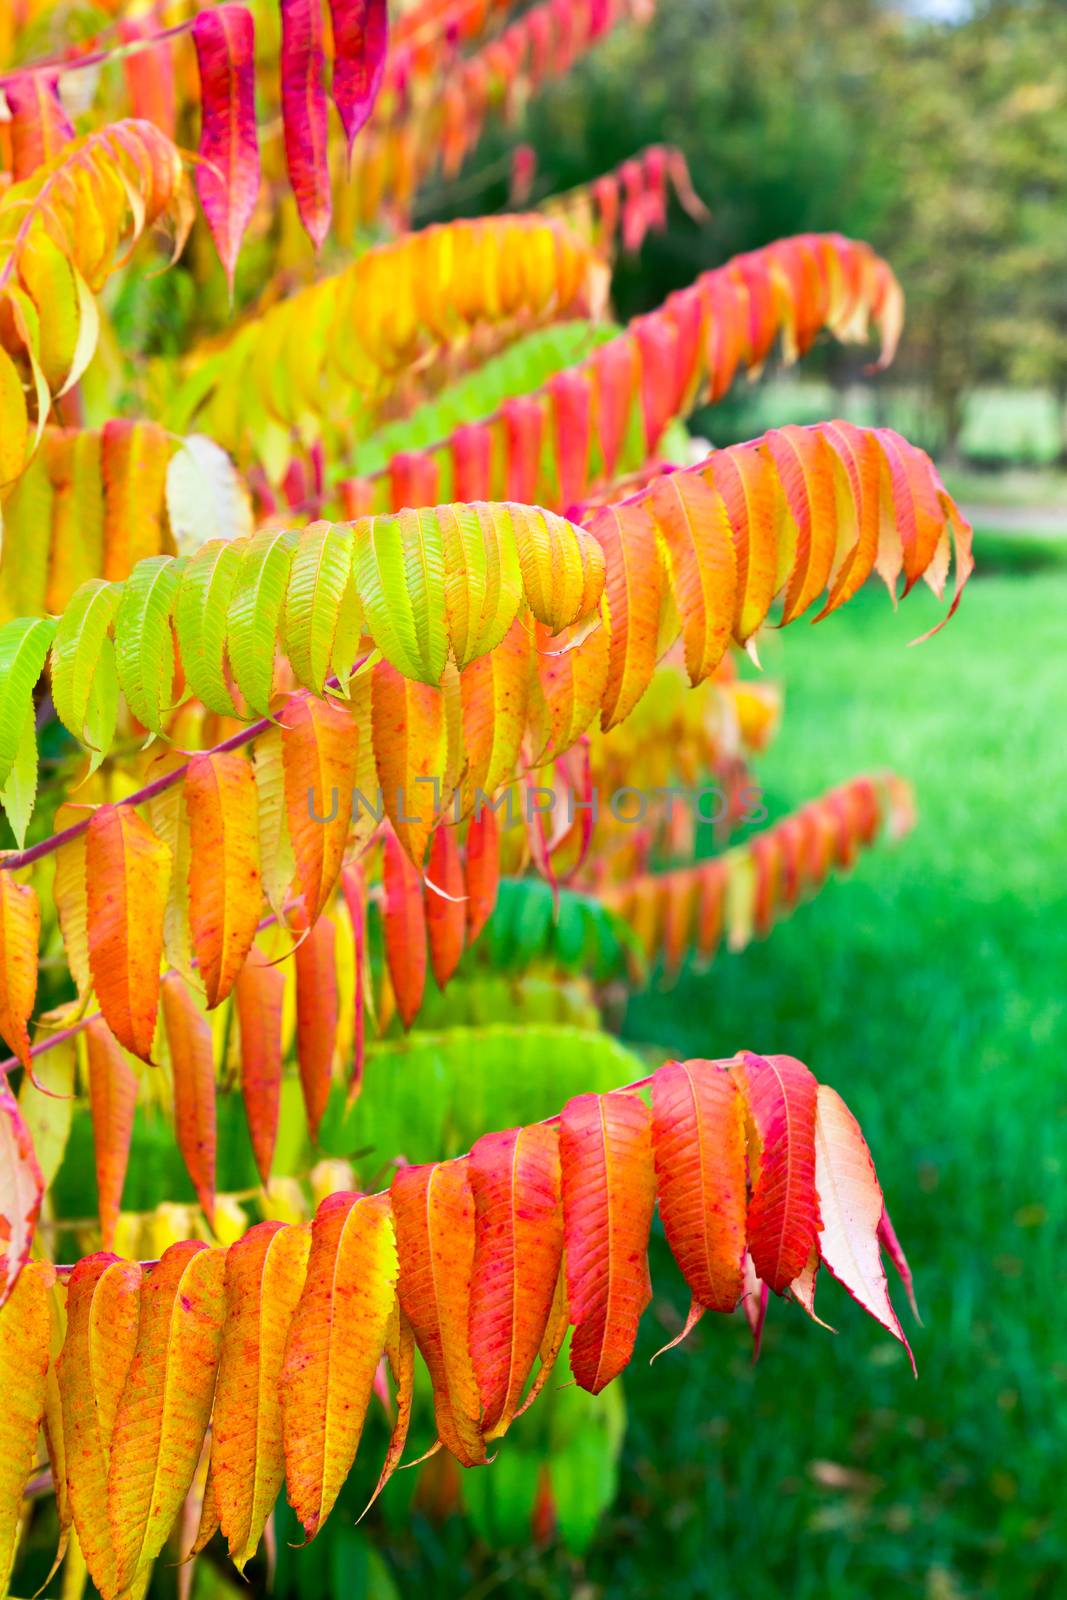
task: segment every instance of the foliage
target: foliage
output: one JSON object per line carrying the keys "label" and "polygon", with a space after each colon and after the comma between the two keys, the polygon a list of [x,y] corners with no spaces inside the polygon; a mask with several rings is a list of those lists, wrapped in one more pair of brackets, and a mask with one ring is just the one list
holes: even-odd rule
{"label": "foliage", "polygon": [[[813,1315],[815,1277],[821,1263],[903,1343],[879,1260],[879,1240],[889,1235],[882,1197],[862,1135],[840,1098],[791,1058],[741,1054],[734,1062],[669,1063],[650,1077],[651,1109],[632,1090],[578,1095],[548,1122],[482,1137],[460,1162],[401,1166],[387,1195],[332,1194],[321,1203],[310,1231],[265,1221],[225,1250],[192,1241],[173,1244],[149,1272],[104,1251],[86,1258],[69,1275],[65,1334],[56,1367],[59,1408],[46,1430],[54,1469],[62,1449],[75,1528],[94,1582],[106,1600],[145,1580],[191,1485],[211,1419],[210,1480],[197,1544],[218,1524],[240,1569],[254,1552],[282,1481],[308,1538],[318,1533],[354,1460],[383,1351],[396,1383],[396,1421],[375,1497],[403,1454],[412,1401],[414,1342],[431,1372],[438,1439],[466,1466],[486,1461],[486,1448],[543,1389],[571,1324],[570,1367],[578,1385],[596,1394],[630,1359],[640,1313],[651,1294],[645,1257],[654,1200],[694,1299],[686,1333],[706,1309],[733,1310],[747,1273],[755,1301],[786,1290]],[[17,1524],[18,1470],[30,1457],[46,1404],[54,1267],[34,1262],[24,1268],[4,1315],[4,1336],[20,1353],[22,1402],[5,1420],[5,1454],[14,1470],[0,1507],[7,1552]],[[751,1197],[746,1199],[746,1140],[753,1173]]]}
{"label": "foliage", "polygon": [[[680,419],[780,352],[791,363],[826,333],[895,355],[904,303],[893,269],[864,242],[809,230],[736,255],[622,327],[603,325],[617,229],[628,252],[666,221],[669,183],[694,222],[706,220],[680,150],[657,143],[537,211],[403,228],[419,185],[436,169],[452,177],[496,111],[505,117],[624,20],[647,20],[645,0],[546,0],[530,7],[421,0],[388,23],[382,0],[311,1],[198,11],[179,0],[172,18],[118,16],[80,47],[62,36],[1,75],[9,113],[0,212],[0,405],[3,409],[0,799],[17,847],[0,858],[0,1113],[0,1368],[22,1364],[0,1472],[0,1589],[10,1580],[37,1443],[72,1584],[83,1566],[104,1598],[146,1593],[165,1545],[190,1561],[221,1531],[238,1570],[276,1545],[279,1491],[309,1541],[340,1500],[377,1392],[391,1428],[373,1501],[401,1462],[412,1422],[430,1433],[419,1493],[456,1500],[455,1466],[483,1465],[566,1353],[579,1387],[594,1397],[629,1363],[651,1290],[647,1260],[654,1210],[693,1299],[681,1340],[707,1310],[745,1311],[758,1351],[771,1292],[813,1311],[820,1264],[907,1348],[885,1287],[883,1252],[912,1286],[860,1128],[839,1097],[790,1055],[671,1062],[648,1075],[601,1025],[662,946],[667,968],[748,942],[912,812],[903,780],[855,778],[742,843],[751,761],[772,738],[781,694],[741,678],[733,659],[806,611],[824,619],[878,574],[894,599],[924,581],[939,599],[955,563],[954,613],[972,568],[971,531],[927,456],[890,429],[815,422],[710,453],[691,447]],[[604,1504],[620,1445],[618,1400],[599,1431],[565,1408],[543,1425],[560,1454],[547,1474],[514,1458],[514,1503],[582,1548],[593,1528],[564,1507],[568,1480]],[[696,821],[597,819],[595,796],[608,785],[702,786],[710,777],[726,796],[708,863]],[[166,218],[182,259],[158,289],[137,241]],[[465,1504],[484,1530],[506,1504],[473,1491]],[[91,1162],[98,1219],[80,1216]],[[76,1266],[52,1265],[68,1238]]]}

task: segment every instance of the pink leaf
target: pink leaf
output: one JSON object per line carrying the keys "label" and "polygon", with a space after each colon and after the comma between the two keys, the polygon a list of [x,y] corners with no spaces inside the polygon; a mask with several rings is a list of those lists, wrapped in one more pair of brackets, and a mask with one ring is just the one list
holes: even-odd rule
{"label": "pink leaf", "polygon": [[879,1240],[883,1249],[893,1263],[901,1280],[915,1320],[921,1324],[921,1318],[918,1311],[911,1270],[906,1257],[897,1237],[887,1210],[884,1209],[878,1231]]}
{"label": "pink leaf", "polygon": [[328,156],[328,104],[324,83],[323,27],[320,0],[280,0],[282,23],[281,60],[281,90],[284,142],[289,175],[301,221],[317,251],[321,246],[330,225],[332,210]]}
{"label": "pink leaf", "polygon": [[29,1131],[5,1079],[0,1078],[0,1306],[7,1299],[29,1254],[35,1226],[44,1192],[44,1185]]}
{"label": "pink leaf", "polygon": [[753,1338],[753,1364],[758,1360],[761,1348],[762,1338],[769,1296],[768,1285],[761,1281],[753,1264],[751,1256],[746,1253],[744,1260],[744,1285],[742,1297],[742,1308]]}
{"label": "pink leaf", "polygon": [[388,41],[387,0],[329,0],[335,51],[332,93],[346,136],[350,155],[355,138],[371,113],[381,85]]}
{"label": "pink leaf", "polygon": [[198,13],[193,29],[201,86],[202,120],[196,183],[201,205],[232,292],[235,265],[245,230],[255,207],[260,181],[260,165],[254,101],[254,23],[250,12],[242,5],[228,4]]}
{"label": "pink leaf", "polygon": [[866,1310],[904,1345],[915,1371],[914,1357],[890,1302],[879,1246],[879,1228],[884,1212],[884,1201],[871,1157],[858,1123],[834,1089],[821,1083],[817,1091],[815,1172],[822,1224],[819,1240],[819,1256],[830,1272]]}

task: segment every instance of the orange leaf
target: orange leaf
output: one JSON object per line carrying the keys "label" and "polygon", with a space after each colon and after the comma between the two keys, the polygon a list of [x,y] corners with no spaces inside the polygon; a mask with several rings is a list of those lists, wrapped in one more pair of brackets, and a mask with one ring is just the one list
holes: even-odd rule
{"label": "orange leaf", "polygon": [[775,480],[774,465],[756,445],[742,445],[730,450],[714,452],[708,462],[709,476],[722,497],[733,536],[737,561],[737,596],[732,626],[735,639],[743,645],[762,623],[779,587],[778,527],[781,520],[781,497]]}
{"label": "orange leaf", "polygon": [[93,1134],[99,1212],[103,1249],[109,1252],[113,1247],[127,1168],[138,1089],[137,1076],[103,1018],[89,1019],[86,1030],[89,1099]]}
{"label": "orange leaf", "polygon": [[118,1041],[143,1061],[150,1062],[158,1008],[164,918],[171,865],[170,851],[129,806],[104,805],[93,814],[87,832],[86,861],[90,968],[101,1011]]}
{"label": "orange leaf", "polygon": [[287,1496],[309,1540],[314,1537],[331,1509],[355,1458],[396,1298],[397,1250],[388,1197],[335,1193],[322,1202],[313,1221],[311,1250],[305,1284],[291,1323],[281,1383]]}
{"label": "orange leaf", "polygon": [[297,1052],[302,1090],[311,1139],[316,1142],[320,1123],[328,1102],[336,1047],[338,1019],[338,996],[334,925],[330,917],[321,917],[298,943],[295,951]]}
{"label": "orange leaf", "polygon": [[783,605],[782,625],[803,612],[828,585],[837,545],[837,521],[832,452],[821,432],[792,425],[767,432],[766,445],[776,465],[789,510],[798,530],[795,563]]}
{"label": "orange leaf", "polygon": [[262,908],[258,836],[258,816],[255,780],[251,764],[238,754],[213,753],[193,757],[185,777],[184,790],[190,827],[189,918],[195,954],[204,982],[209,1010],[228,996],[253,943]]}
{"label": "orange leaf", "polygon": [[475,1213],[466,1160],[431,1165],[402,1167],[396,1174],[390,1190],[400,1264],[398,1291],[402,1309],[409,1320],[433,1383],[436,1425],[440,1441],[465,1467],[486,1462],[481,1422],[481,1400],[470,1347],[470,1311],[475,1238]]}
{"label": "orange leaf", "polygon": [[231,1557],[241,1572],[255,1552],[285,1476],[280,1383],[290,1323],[304,1284],[310,1241],[309,1230],[265,1220],[228,1248],[225,1278],[226,1310],[212,1423],[211,1473],[219,1520]]}
{"label": "orange leaf", "polygon": [[692,1293],[694,1307],[732,1313],[742,1294],[747,1202],[743,1102],[730,1076],[713,1063],[700,1060],[670,1063],[658,1070],[653,1079],[653,1140],[659,1208],[667,1240]]}
{"label": "orange leaf", "polygon": [[108,1480],[109,1515],[116,1558],[116,1591],[122,1595],[161,1551],[192,1482],[209,1419],[214,1391],[224,1312],[223,1286],[226,1251],[209,1249],[195,1240],[172,1244],[145,1282],[141,1292],[141,1311],[136,1350],[118,1407],[112,1440]]}
{"label": "orange leaf", "polygon": [[440,824],[432,837],[425,877],[425,914],[431,964],[437,985],[443,990],[454,973],[462,955],[466,925],[466,900],[462,865],[454,826]]}
{"label": "orange leaf", "polygon": [[421,1006],[426,978],[426,932],[421,877],[393,831],[389,828],[384,836],[383,883],[385,896],[383,927],[386,957],[399,1012],[405,1027],[410,1027]]}
{"label": "orange leaf", "polygon": [[163,979],[163,1010],[173,1078],[175,1120],[178,1145],[201,1206],[209,1223],[213,1227],[215,1194],[216,1132],[215,1072],[212,1031],[185,982],[178,973],[172,972]]}
{"label": "orange leaf", "polygon": [[602,726],[606,730],[628,717],[647,687],[656,665],[664,573],[653,523],[643,506],[604,506],[589,525],[604,552],[606,568],[604,599],[609,644],[607,681],[602,702]]}
{"label": "orange leaf", "polygon": [[747,1223],[748,1246],[757,1275],[779,1295],[803,1272],[819,1228],[819,1205],[815,1183],[815,1129],[816,1083],[806,1066],[789,1056],[762,1057],[743,1051],[739,1077],[744,1086],[758,1144]]}
{"label": "orange leaf", "polygon": [[468,768],[463,793],[465,809],[476,806],[480,797],[491,801],[501,784],[512,778],[526,725],[532,655],[529,615],[517,617],[502,642],[495,649],[471,661],[459,675],[462,716],[462,742]]}
{"label": "orange leaf", "polygon": [[66,1336],[57,1367],[67,1454],[68,1486],[76,1533],[93,1582],[102,1594],[115,1593],[115,1558],[108,1515],[107,1478],[116,1415],[136,1346],[140,1313],[141,1267],[103,1252],[83,1258],[74,1268],[68,1284]]}
{"label": "orange leaf", "polygon": [[654,1178],[650,1112],[643,1102],[630,1094],[583,1095],[570,1099],[559,1117],[567,1294],[574,1331],[570,1351],[571,1371],[581,1387],[597,1394],[628,1364],[641,1315],[652,1294],[646,1253],[654,1202]]}
{"label": "orange leaf", "polygon": [[438,688],[406,678],[388,662],[382,661],[375,667],[372,681],[373,743],[384,808],[411,860],[421,868],[429,835],[447,801],[442,782],[446,766],[447,736],[442,693]]}
{"label": "orange leaf", "polygon": [[476,1227],[470,1314],[470,1342],[482,1403],[484,1432],[488,1438],[504,1434],[516,1414],[527,1379],[544,1338],[559,1277],[562,1255],[559,1140],[556,1128],[541,1124],[485,1135],[475,1143],[469,1157],[469,1175],[475,1203]]}
{"label": "orange leaf", "polygon": [[285,976],[254,947],[236,981],[234,992],[240,1035],[242,1096],[258,1173],[263,1184],[268,1185],[277,1135],[283,1060],[282,1022]]}
{"label": "orange leaf", "polygon": [[302,896],[306,925],[316,921],[338,878],[349,830],[357,762],[359,729],[349,710],[309,696],[293,695],[287,703],[281,720],[287,818],[296,862],[297,882]]}
{"label": "orange leaf", "polygon": [[38,1433],[45,1412],[51,1336],[50,1289],[56,1275],[50,1263],[34,1262],[27,1265],[0,1313],[0,1385],[5,1398],[0,1418],[0,1592],[6,1596],[24,1514],[23,1494],[34,1464]]}
{"label": "orange leaf", "polygon": [[360,1521],[374,1503],[398,1466],[406,1444],[414,1395],[414,1338],[410,1324],[396,1300],[390,1319],[386,1340],[386,1355],[396,1388],[396,1413],[386,1455],[373,1495],[361,1514]]}
{"label": "orange leaf", "polygon": [[104,579],[124,580],[139,560],[162,553],[166,473],[173,446],[169,432],[156,422],[115,418],[107,421],[102,428],[101,467],[104,489]]}
{"label": "orange leaf", "polygon": [[32,885],[17,885],[10,871],[0,871],[0,1035],[32,1075],[31,1049],[27,1024],[32,1014],[36,997],[38,945],[40,932],[40,909],[37,895]]}
{"label": "orange leaf", "polygon": [[730,525],[722,499],[715,488],[696,475],[677,473],[655,480],[648,494],[649,506],[665,543],[684,642],[686,667],[692,684],[700,683],[715,669],[729,645],[737,595],[737,559]]}

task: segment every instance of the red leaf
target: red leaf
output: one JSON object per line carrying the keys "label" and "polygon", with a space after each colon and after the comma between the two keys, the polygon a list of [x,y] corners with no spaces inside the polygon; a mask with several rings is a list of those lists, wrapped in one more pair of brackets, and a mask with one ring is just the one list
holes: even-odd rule
{"label": "red leaf", "polygon": [[560,1115],[560,1140],[567,1294],[574,1331],[570,1351],[571,1371],[580,1386],[596,1394],[625,1368],[633,1349],[639,1319],[652,1294],[646,1253],[654,1202],[654,1174],[651,1137],[651,1114],[643,1102],[630,1094],[586,1094],[570,1099]]}
{"label": "red leaf", "polygon": [[3,87],[10,115],[10,131],[12,151],[13,180],[17,183],[29,177],[36,168],[54,159],[63,144],[74,137],[74,130],[62,106],[58,92],[58,75],[41,72],[23,72],[8,78]]}
{"label": "red leaf", "polygon": [[260,165],[254,95],[254,25],[251,13],[244,5],[226,4],[198,12],[192,29],[199,70],[202,119],[196,185],[203,212],[232,291],[235,268],[243,236],[254,211],[260,185]]}
{"label": "red leaf", "polygon": [[789,1056],[760,1057],[745,1051],[742,1056],[743,1080],[759,1147],[754,1169],[747,1227],[749,1248],[756,1274],[779,1295],[803,1272],[819,1227],[819,1206],[815,1182],[815,1129],[816,1083],[808,1068]]}
{"label": "red leaf", "polygon": [[338,1026],[338,996],[334,924],[329,916],[322,915],[300,941],[295,952],[296,986],[296,1026],[298,1063],[307,1119],[312,1140],[317,1141],[320,1122],[328,1102]]}
{"label": "red leaf", "polygon": [[426,931],[421,876],[391,828],[387,829],[384,840],[383,881],[385,897],[383,924],[386,957],[399,1012],[405,1027],[410,1027],[422,1003],[426,974]]}
{"label": "red leaf", "polygon": [[285,980],[283,972],[269,962],[261,952],[253,948],[236,981],[234,992],[240,1035],[242,1096],[258,1173],[263,1184],[268,1184],[277,1135],[283,1060],[282,1020]]}
{"label": "red leaf", "polygon": [[575,505],[584,498],[589,482],[589,450],[591,438],[592,393],[589,380],[579,371],[564,370],[554,375],[547,384],[553,416],[556,464],[559,486],[560,504],[564,507]]}
{"label": "red leaf", "polygon": [[469,944],[476,940],[496,905],[500,874],[499,851],[499,831],[495,812],[483,805],[476,810],[469,823],[466,844],[465,876],[467,900],[467,935]]}
{"label": "red leaf", "polygon": [[746,1217],[746,1171],[742,1098],[729,1074],[710,1061],[673,1062],[659,1069],[653,1077],[653,1139],[659,1208],[667,1240],[692,1293],[695,1306],[722,1312],[733,1312],[742,1294]]}
{"label": "red leaf", "polygon": [[330,226],[332,205],[328,159],[328,104],[324,83],[324,57],[321,0],[280,0],[282,27],[280,68],[284,143],[289,175],[301,222],[318,251]]}
{"label": "red leaf", "polygon": [[358,1096],[362,1085],[365,1056],[365,997],[364,990],[366,971],[366,898],[363,869],[353,862],[342,869],[342,888],[352,927],[354,950],[354,1000],[353,1055],[349,1078],[348,1100],[350,1106]]}
{"label": "red leaf", "polygon": [[918,1311],[914,1288],[912,1273],[906,1257],[897,1237],[887,1210],[883,1210],[878,1232],[881,1245],[892,1262],[900,1277],[913,1315],[917,1321],[921,1322]]}
{"label": "red leaf", "polygon": [[452,478],[452,501],[468,503],[491,500],[490,481],[492,446],[492,433],[485,423],[471,423],[457,428],[451,436]]}
{"label": "red leaf", "polygon": [[637,347],[633,337],[626,332],[600,346],[589,359],[594,381],[597,438],[603,459],[605,479],[609,482],[614,478],[617,462],[627,435],[637,383]]}
{"label": "red leaf", "polygon": [[667,423],[676,414],[676,352],[677,332],[675,326],[665,317],[652,314],[635,320],[633,327],[640,349],[640,381],[646,457],[653,456]]}
{"label": "red leaf", "polygon": [[389,460],[390,501],[393,511],[433,506],[439,498],[439,470],[435,457],[422,451],[403,451],[396,454]]}
{"label": "red leaf", "polygon": [[554,1299],[562,1255],[559,1139],[554,1127],[540,1124],[482,1136],[469,1156],[469,1175],[477,1213],[470,1316],[470,1343],[482,1401],[484,1432],[491,1438],[504,1432],[517,1412],[526,1382],[542,1343]]}
{"label": "red leaf", "polygon": [[387,0],[329,0],[334,44],[334,61],[332,93],[346,136],[350,156],[355,137],[368,119],[381,86],[388,42]]}
{"label": "red leaf", "polygon": [[443,990],[452,976],[462,955],[467,916],[463,871],[454,827],[441,823],[432,837],[425,875],[425,914],[431,964],[437,985]]}
{"label": "red leaf", "polygon": [[200,1204],[209,1222],[213,1226],[215,1190],[216,1136],[215,1072],[212,1029],[200,1011],[191,992],[179,974],[172,972],[163,979],[163,1009],[172,1069],[177,1142]]}
{"label": "red leaf", "polygon": [[509,501],[531,505],[537,502],[544,424],[544,409],[533,396],[521,396],[506,400],[499,409],[505,432],[506,462],[506,496]]}

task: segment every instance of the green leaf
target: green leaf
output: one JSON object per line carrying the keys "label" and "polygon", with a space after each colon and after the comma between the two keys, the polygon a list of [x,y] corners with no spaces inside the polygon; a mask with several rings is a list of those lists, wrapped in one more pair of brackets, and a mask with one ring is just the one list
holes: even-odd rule
{"label": "green leaf", "polygon": [[31,1135],[33,1146],[46,1186],[50,1186],[64,1156],[71,1130],[75,1100],[75,1040],[69,1039],[34,1059],[34,1076],[48,1093],[42,1093],[28,1075],[24,1075],[19,1093],[19,1107]]}
{"label": "green leaf", "polygon": [[[121,594],[121,586],[101,579],[92,579],[79,587],[57,623],[52,654],[52,693],[56,711],[61,721],[79,742],[101,749],[88,735],[86,725],[96,676],[107,654],[114,675],[114,651],[108,636]],[[99,704],[94,710],[94,729],[100,733]]]}
{"label": "green leaf", "polygon": [[406,677],[436,685],[440,680],[448,654],[446,619],[444,547],[440,525],[434,510],[405,510],[393,516],[375,516],[357,525],[354,567],[359,595],[365,611],[368,629],[384,657]]}
{"label": "green leaf", "polygon": [[152,733],[162,733],[162,713],[172,705],[175,668],[174,643],[170,620],[185,559],[160,556],[139,561],[124,584],[115,619],[115,641],[118,681],[131,711]]}
{"label": "green leaf", "polygon": [[211,710],[221,715],[237,715],[237,709],[228,688],[224,669],[228,611],[240,570],[245,542],[231,542],[215,540],[204,545],[188,560],[179,585],[175,607],[175,614],[181,657],[187,684],[192,694]]}
{"label": "green leaf", "polygon": [[359,471],[368,475],[384,468],[393,454],[409,450],[425,450],[444,441],[458,426],[490,417],[506,399],[537,391],[554,373],[577,364],[599,346],[619,333],[619,325],[610,322],[594,323],[576,320],[533,331],[475,370],[452,381],[441,395],[423,403],[406,417],[386,425],[358,445]]}
{"label": "green leaf", "polygon": [[228,612],[226,637],[230,662],[235,681],[250,708],[260,716],[269,716],[276,644],[293,553],[299,535],[296,530],[265,529],[243,544],[241,563]]}
{"label": "green leaf", "polygon": [[117,721],[119,690],[115,646],[110,637],[105,637],[102,642],[100,652],[92,680],[84,721],[84,742],[90,752],[89,776],[96,771],[108,753],[114,737]]}
{"label": "green leaf", "polygon": [[[285,605],[284,627],[286,652],[298,682],[319,695],[332,666],[343,604],[351,583],[353,542],[350,530],[342,524],[315,523],[301,534],[292,556]],[[353,627],[350,609],[345,626]]]}
{"label": "green leaf", "polygon": [[26,710],[23,730],[13,765],[0,792],[0,802],[20,849],[24,847],[27,829],[35,805],[38,776],[38,756],[36,738],[36,720],[32,701]]}
{"label": "green leaf", "polygon": [[24,735],[27,710],[33,710],[33,690],[40,676],[55,630],[55,621],[49,618],[15,618],[0,627],[0,784],[5,784],[18,756]]}

